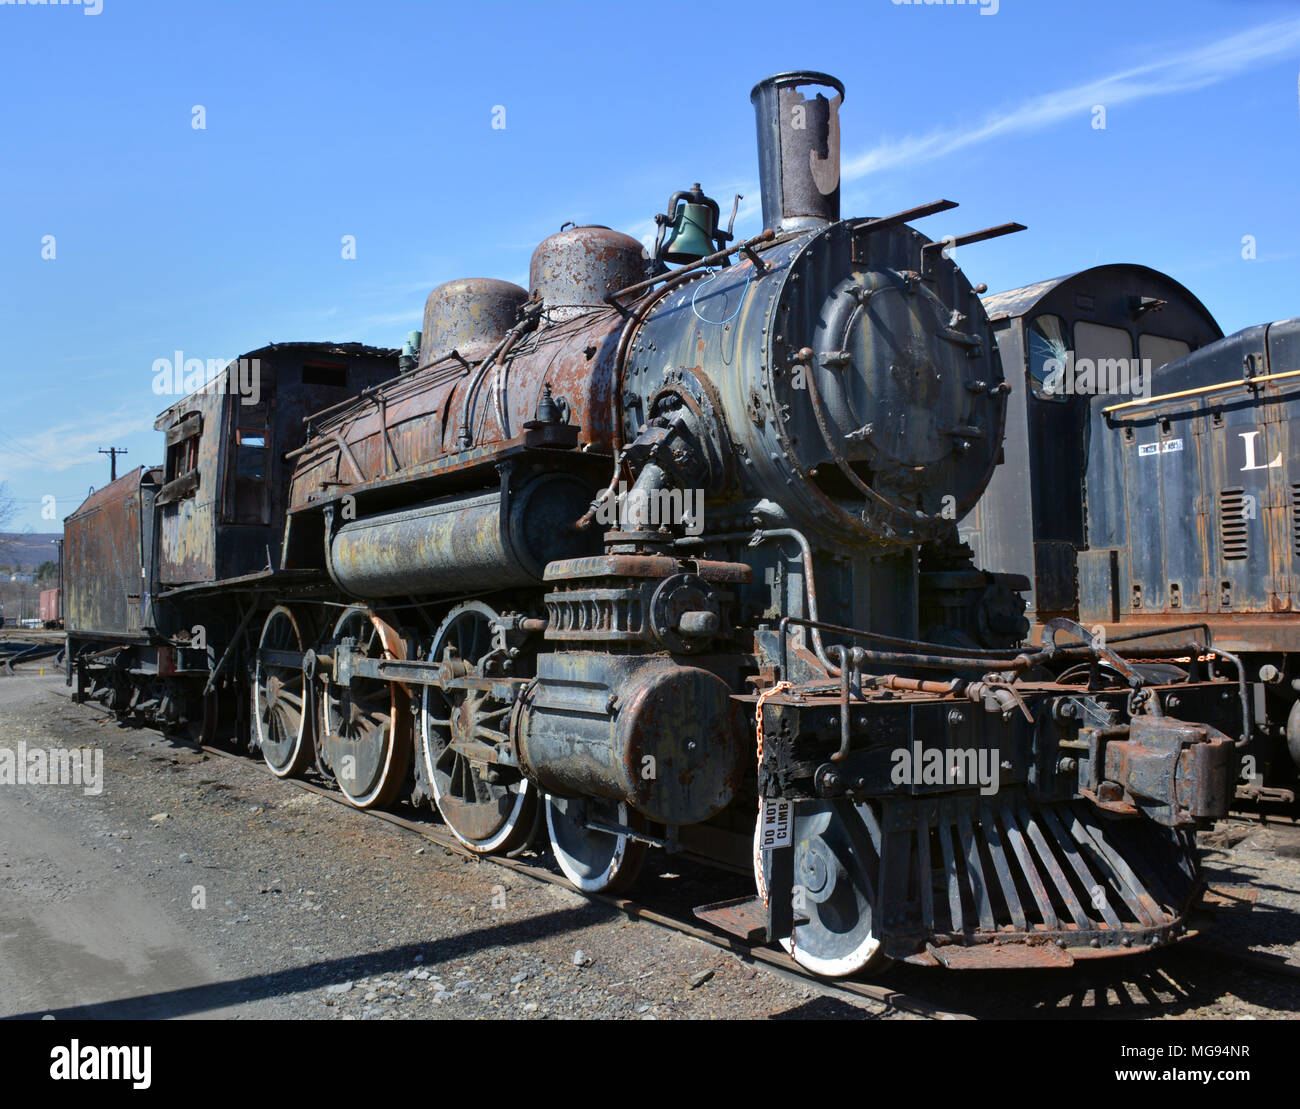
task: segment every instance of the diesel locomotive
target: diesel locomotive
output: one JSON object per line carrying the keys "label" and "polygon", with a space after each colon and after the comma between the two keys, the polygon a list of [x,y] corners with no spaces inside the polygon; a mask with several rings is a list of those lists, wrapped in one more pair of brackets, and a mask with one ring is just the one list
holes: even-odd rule
{"label": "diesel locomotive", "polygon": [[[1152,646],[1174,643],[1192,623],[1200,636],[1241,660],[1241,694],[1250,732],[1235,793],[1239,800],[1293,805],[1300,750],[1300,444],[1291,443],[1288,427],[1300,411],[1300,319],[1251,326],[1228,337],[1196,297],[1166,275],[1136,265],[1107,265],[986,298],[1011,390],[1006,459],[976,507],[958,526],[981,563],[1024,573],[1031,581],[1028,617],[1035,628],[1061,617],[1081,622],[1101,641],[1122,642],[1137,632]],[[1182,681],[1187,668],[1166,663],[1165,680]],[[1078,668],[1057,675],[1067,683],[1083,676]]]}
{"label": "diesel locomotive", "polygon": [[1073,620],[1053,616],[1026,646],[1025,577],[980,568],[957,532],[1002,460],[1010,390],[987,309],[947,249],[1023,229],[1017,223],[934,241],[911,224],[955,205],[943,200],[884,217],[840,218],[839,80],[795,71],[754,87],[764,231],[740,243],[698,183],[671,196],[652,248],[602,226],[564,227],[535,250],[527,289],[487,278],[450,281],[429,294],[422,327],[399,352],[341,344],[278,344],[249,354],[261,377],[256,404],[233,369],[158,417],[167,457],[99,491],[67,520],[68,664],[78,695],[203,735],[241,735],[279,776],[322,774],[358,808],[427,801],[473,853],[519,850],[542,826],[559,869],[584,892],[627,889],[649,850],[677,853],[754,876],[754,895],[698,906],[700,918],[749,939],[781,943],[817,974],[847,975],[897,959],[941,967],[1051,966],[1157,946],[1182,934],[1201,891],[1194,831],[1227,811],[1247,731],[1233,658],[1193,627],[1159,647],[1103,641]]}

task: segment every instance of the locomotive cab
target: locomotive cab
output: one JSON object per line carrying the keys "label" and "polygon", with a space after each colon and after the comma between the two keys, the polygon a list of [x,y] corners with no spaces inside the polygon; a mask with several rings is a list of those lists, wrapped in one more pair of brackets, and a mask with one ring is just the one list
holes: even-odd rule
{"label": "locomotive cab", "polygon": [[1077,615],[1078,552],[1085,547],[1084,477],[1088,464],[1089,403],[1099,394],[1118,402],[1150,392],[1158,368],[1223,336],[1220,328],[1198,299],[1172,278],[1141,265],[1105,265],[985,298],[1011,390],[1003,448],[1005,464],[998,468],[977,506],[960,522],[960,531],[979,564],[1021,573],[1030,578],[1029,617],[1036,627],[1054,617]]}
{"label": "locomotive cab", "polygon": [[166,436],[165,480],[158,496],[158,580],[163,589],[224,581],[275,568],[279,561],[291,465],[284,456],[305,441],[305,416],[397,375],[397,352],[354,344],[282,343],[253,350],[223,368],[211,381],[159,415],[154,426]]}

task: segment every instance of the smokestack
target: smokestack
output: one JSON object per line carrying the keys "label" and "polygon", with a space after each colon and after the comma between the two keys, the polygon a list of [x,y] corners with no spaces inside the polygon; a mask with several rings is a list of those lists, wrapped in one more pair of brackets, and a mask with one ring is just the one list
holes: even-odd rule
{"label": "smokestack", "polygon": [[[844,87],[836,77],[813,71],[793,71],[772,76],[756,84],[750,95],[756,111],[762,208],[764,227],[779,231],[808,229],[839,219],[840,139],[838,111],[844,97]],[[835,91],[830,100],[822,91],[807,97],[800,89],[809,86]]]}

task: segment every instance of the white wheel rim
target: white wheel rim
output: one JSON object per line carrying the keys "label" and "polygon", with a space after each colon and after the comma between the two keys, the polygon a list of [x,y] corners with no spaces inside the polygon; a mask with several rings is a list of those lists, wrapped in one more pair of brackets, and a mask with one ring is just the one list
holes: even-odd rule
{"label": "white wheel rim", "polygon": [[[859,972],[870,963],[880,949],[880,940],[871,932],[859,946],[842,956],[831,958],[814,955],[797,945],[799,927],[795,926],[792,936],[778,940],[782,949],[793,957],[797,963],[813,973],[823,977],[845,977]],[[763,855],[759,848],[761,816],[755,827],[753,857],[757,884],[762,888],[767,888],[766,875],[759,875],[759,869],[763,864]]]}
{"label": "white wheel rim", "polygon": [[[462,833],[443,811],[444,799],[448,797],[448,791],[442,787],[436,765],[432,755],[430,737],[430,721],[432,714],[430,706],[431,687],[426,686],[422,695],[420,721],[420,756],[433,800],[448,829],[461,844],[477,854],[487,854],[497,851],[514,836],[533,787],[528,778],[522,778],[513,792],[514,802],[504,823],[496,833],[485,839],[474,840]],[[451,612],[436,633],[429,652],[429,661],[437,662],[439,643],[444,633],[466,612],[475,612],[490,622],[495,616],[487,606],[473,602],[465,606],[459,606]]]}
{"label": "white wheel rim", "polygon": [[[266,736],[263,727],[264,700],[262,694],[263,668],[260,658],[255,667],[253,688],[254,700],[254,723],[257,730],[259,745],[268,768],[279,777],[286,777],[297,763],[305,734],[309,704],[308,683],[304,677],[299,724],[291,754],[282,767],[278,768],[267,759]],[[296,621],[288,608],[284,606],[276,606],[268,616],[259,641],[259,650],[263,645],[274,620],[279,614],[287,619],[293,631],[298,650],[302,650],[302,637]]]}
{"label": "white wheel rim", "polygon": [[[565,851],[556,832],[556,806],[553,799],[548,794],[545,801],[548,831],[553,853],[562,872],[575,887],[584,892],[595,893],[604,890],[615,880],[622,866],[630,839],[625,835],[612,833],[607,837],[616,841],[610,861],[601,873],[594,875],[585,872],[577,866],[577,860]],[[627,808],[625,803],[618,803],[618,823],[627,825]]]}

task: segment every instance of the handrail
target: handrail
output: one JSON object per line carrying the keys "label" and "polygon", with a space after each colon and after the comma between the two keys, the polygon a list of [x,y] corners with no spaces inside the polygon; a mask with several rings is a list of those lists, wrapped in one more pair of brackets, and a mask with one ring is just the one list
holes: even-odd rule
{"label": "handrail", "polygon": [[1248,387],[1267,382],[1300,376],[1300,369],[1279,373],[1246,378],[1241,378],[1147,398],[1141,398],[1109,406],[1102,410],[1104,415],[1124,409],[1152,404],[1163,401],[1183,398],[1235,387]]}

